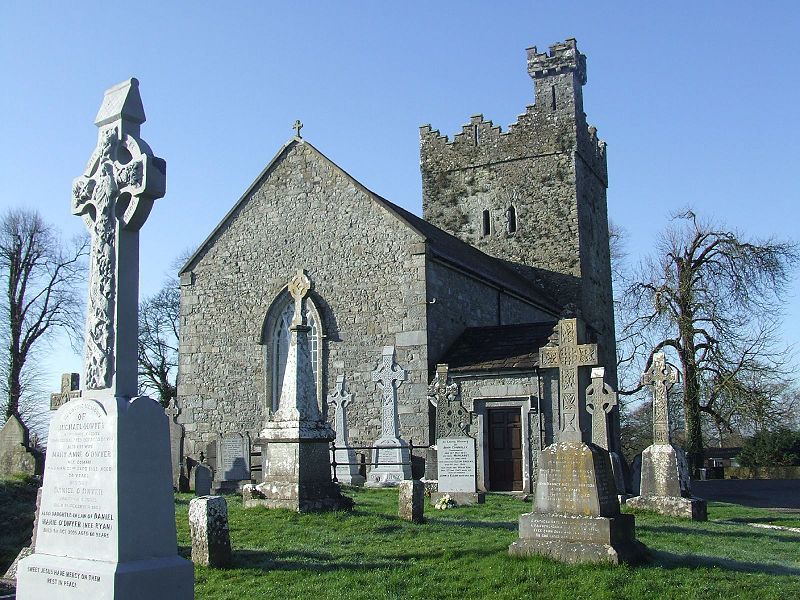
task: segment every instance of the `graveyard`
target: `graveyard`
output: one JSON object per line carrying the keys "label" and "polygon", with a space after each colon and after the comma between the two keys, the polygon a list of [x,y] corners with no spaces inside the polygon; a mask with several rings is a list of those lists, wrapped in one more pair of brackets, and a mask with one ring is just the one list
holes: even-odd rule
{"label": "graveyard", "polygon": [[[182,159],[160,157],[164,141],[151,134],[138,79],[131,76],[104,90],[90,131],[97,139],[83,171],[75,171],[64,211],[83,227],[71,255],[60,249],[40,274],[30,270],[45,253],[36,236],[36,213],[8,212],[1,227],[10,335],[6,413],[0,443],[0,600],[223,600],[244,598],[383,599],[481,599],[800,598],[800,478],[800,433],[789,429],[800,417],[800,388],[794,387],[792,365],[773,345],[800,244],[709,229],[690,208],[679,214],[683,229],[667,230],[667,263],[642,262],[639,275],[616,272],[615,231],[609,219],[607,146],[583,111],[588,59],[571,36],[542,50],[532,45],[523,54],[534,95],[505,129],[477,113],[452,137],[429,124],[418,127],[421,217],[373,192],[304,137],[301,120],[240,196],[220,199],[228,212],[172,266],[161,308],[171,315],[155,326],[149,319],[156,297],[140,297],[147,231],[166,202],[168,163],[182,173]],[[82,372],[64,372],[44,417],[31,414],[26,395],[28,351],[51,323],[70,328],[72,346],[82,345]],[[30,297],[29,280],[43,288]],[[703,445],[716,434],[719,448]]]}
{"label": "graveyard", "polygon": [[[355,501],[354,511],[347,513],[301,514],[286,510],[242,509],[240,497],[228,496],[232,562],[228,568],[195,567],[197,599],[214,599],[295,597],[371,599],[420,598],[517,598],[535,593],[550,598],[641,598],[652,597],[721,598],[791,598],[800,594],[800,532],[751,528],[742,522],[755,521],[800,529],[799,514],[710,502],[709,521],[703,523],[637,512],[637,536],[649,547],[652,557],[649,563],[637,568],[563,564],[545,559],[518,560],[508,556],[506,550],[514,537],[518,516],[531,505],[509,495],[489,494],[484,505],[465,506],[439,511],[426,500],[424,524],[414,524],[398,518],[396,490],[346,490]],[[0,488],[0,518],[14,526],[4,528],[0,538],[0,569],[13,559],[19,544],[30,536],[36,483],[24,487],[20,482],[5,482]],[[187,508],[194,494],[176,494],[176,511],[179,551],[186,559],[191,555]],[[741,520],[737,525],[716,523]]]}

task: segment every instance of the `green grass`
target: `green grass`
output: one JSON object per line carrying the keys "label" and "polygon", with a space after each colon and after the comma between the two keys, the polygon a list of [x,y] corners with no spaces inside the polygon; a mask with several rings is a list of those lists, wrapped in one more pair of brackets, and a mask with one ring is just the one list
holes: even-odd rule
{"label": "green grass", "polygon": [[13,476],[5,479],[0,479],[0,578],[18,554],[21,548],[29,544],[31,539],[35,510],[37,490],[39,483],[36,479],[22,475],[18,477]]}
{"label": "green grass", "polygon": [[[517,559],[507,556],[507,547],[516,537],[517,517],[532,506],[511,496],[488,494],[485,505],[436,511],[426,503],[427,522],[418,526],[398,519],[396,490],[350,490],[357,506],[353,512],[301,515],[284,510],[242,509],[239,496],[228,496],[233,556],[232,569],[195,568],[197,600],[312,598],[317,599],[457,599],[510,598],[576,599],[733,598],[781,599],[800,598],[800,533],[752,528],[745,524],[720,524],[713,520],[735,520],[792,526],[799,521],[796,514],[710,502],[708,523],[700,523],[643,513],[636,514],[638,538],[650,548],[651,562],[641,567],[569,566],[541,558]],[[0,569],[4,570],[30,538],[37,483],[28,479],[0,480]],[[187,513],[191,494],[175,496],[180,550],[185,557],[190,555]]]}
{"label": "green grass", "polygon": [[[507,547],[517,536],[516,529],[519,513],[530,511],[531,505],[509,496],[489,494],[485,505],[436,511],[426,503],[427,522],[419,526],[397,519],[397,492],[393,490],[363,490],[347,492],[355,498],[356,508],[352,513],[301,515],[284,510],[242,509],[240,497],[228,496],[234,567],[220,570],[196,567],[196,598],[217,600],[274,598],[357,599],[523,598],[537,596],[550,599],[697,598],[800,598],[800,534],[710,522],[699,523],[643,513],[636,515],[638,536],[650,549],[653,559],[646,565],[638,568],[583,565],[569,566],[541,558],[517,559],[507,556]],[[709,519],[780,519],[780,513],[710,502]],[[182,494],[176,500],[179,541],[184,557],[189,555],[187,512],[190,495]]]}

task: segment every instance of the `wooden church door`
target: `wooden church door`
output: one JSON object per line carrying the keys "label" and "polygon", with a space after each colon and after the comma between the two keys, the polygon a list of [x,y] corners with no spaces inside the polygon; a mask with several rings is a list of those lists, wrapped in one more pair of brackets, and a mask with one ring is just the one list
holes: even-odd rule
{"label": "wooden church door", "polygon": [[522,451],[522,439],[521,412],[519,408],[494,408],[487,411],[489,424],[488,436],[489,440],[489,474],[490,490],[495,491],[519,491],[523,490],[522,473],[523,456]]}

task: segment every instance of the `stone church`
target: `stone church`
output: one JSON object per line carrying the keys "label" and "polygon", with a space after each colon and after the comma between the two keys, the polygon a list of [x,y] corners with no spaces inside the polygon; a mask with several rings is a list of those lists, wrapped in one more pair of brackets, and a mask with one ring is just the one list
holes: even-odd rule
{"label": "stone church", "polygon": [[[381,435],[381,393],[371,376],[386,345],[395,347],[397,364],[408,373],[398,392],[400,435],[417,446],[435,443],[435,411],[426,393],[439,363],[447,363],[452,380],[460,384],[461,402],[470,413],[469,434],[476,439],[478,487],[483,490],[531,490],[539,450],[554,441],[559,419],[557,369],[539,369],[539,348],[546,344],[566,306],[583,318],[589,339],[599,344],[599,363],[606,366],[606,381],[616,386],[614,332],[606,198],[607,178],[605,145],[586,121],[581,90],[586,81],[586,61],[572,38],[541,53],[529,48],[526,63],[534,83],[535,100],[506,132],[478,115],[450,140],[428,125],[421,127],[422,219],[366,188],[298,134],[282,147],[181,270],[181,333],[178,396],[188,455],[196,457],[212,442],[234,431],[256,439],[270,413],[277,409],[293,309],[286,283],[301,268],[313,283],[308,308],[312,357],[319,407],[331,422],[326,400],[342,374],[353,399],[348,412],[351,445],[369,445]],[[414,451],[414,475],[422,475],[425,451]],[[581,410],[581,428],[589,432],[588,415]]]}

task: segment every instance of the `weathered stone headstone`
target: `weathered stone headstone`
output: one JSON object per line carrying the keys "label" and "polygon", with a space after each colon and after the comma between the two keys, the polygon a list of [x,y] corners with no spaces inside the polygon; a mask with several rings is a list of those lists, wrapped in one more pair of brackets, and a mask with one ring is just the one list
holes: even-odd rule
{"label": "weathered stone headstone", "polygon": [[107,90],[96,120],[100,139],[85,172],[73,185],[73,213],[83,217],[92,237],[85,347],[85,377],[81,397],[62,405],[51,420],[35,553],[19,564],[17,596],[18,600],[108,598],[193,599],[193,564],[177,555],[174,503],[171,475],[168,420],[159,402],[137,395],[138,231],[147,218],[154,200],[162,196],[165,188],[165,162],[155,157],[139,136],[140,125],[145,119],[136,80],[132,79]]}
{"label": "weathered stone headstone", "polygon": [[50,409],[55,410],[70,400],[80,397],[80,377],[78,373],[63,373],[61,380],[61,392],[51,394]]}
{"label": "weathered stone headstone", "polygon": [[355,450],[349,444],[347,413],[347,408],[352,401],[352,395],[346,391],[344,375],[338,375],[336,382],[336,388],[332,394],[328,395],[327,402],[329,408],[335,409],[334,426],[336,434],[334,459],[336,464],[335,473],[337,481],[342,484],[359,486],[364,484],[365,479],[360,473]]}
{"label": "weathered stone headstone", "polygon": [[643,558],[645,547],[635,539],[634,517],[620,512],[608,451],[596,445],[584,443],[578,422],[577,407],[581,405],[580,388],[577,384],[580,366],[595,365],[597,345],[579,343],[583,333],[583,324],[574,318],[560,320],[549,346],[540,349],[542,367],[559,367],[561,428],[557,442],[541,452],[533,512],[521,515],[519,522],[519,538],[509,546],[509,553],[518,556],[542,555],[570,563],[596,562],[635,563]]}
{"label": "weathered stone headstone", "polygon": [[191,539],[191,559],[196,564],[218,568],[229,566],[231,559],[231,549],[229,529],[227,503],[223,496],[204,496],[195,498],[190,501],[188,514]]}
{"label": "weathered stone headstone", "polygon": [[16,416],[12,415],[7,420],[0,432],[0,477],[5,477],[15,474],[35,475],[36,471],[36,457],[28,448],[28,438],[26,429]]}
{"label": "weathered stone headstone", "polygon": [[435,381],[429,386],[428,393],[429,399],[436,404],[437,483],[437,491],[431,493],[431,500],[435,503],[442,495],[447,494],[458,504],[484,503],[485,494],[477,492],[476,479],[476,442],[469,434],[471,416],[461,403],[458,384],[448,380],[448,364],[438,364]]}
{"label": "weathered stone headstone", "polygon": [[174,398],[169,401],[169,404],[165,411],[168,417],[169,427],[170,442],[173,485],[175,489],[181,492],[185,492],[189,491],[189,482],[187,474],[184,453],[184,429],[182,425],[177,422],[177,418],[180,413],[180,409],[177,403],[177,399]]}
{"label": "weathered stone headstone", "polygon": [[424,494],[425,486],[420,480],[405,480],[399,483],[399,498],[398,502],[399,518],[416,523],[420,523],[424,522]]}
{"label": "weathered stone headstone", "polygon": [[234,433],[226,433],[220,437],[217,448],[215,480],[214,487],[216,493],[223,493],[235,491],[239,486],[240,482],[245,481],[249,483],[251,479],[250,466],[250,439],[248,434]]}
{"label": "weathered stone headstone", "polygon": [[206,464],[201,462],[196,464],[192,470],[193,486],[196,496],[207,496],[211,494],[213,475],[212,469]]}
{"label": "weathered stone headstone", "polygon": [[288,283],[288,290],[295,302],[295,313],[290,329],[290,340],[278,410],[272,414],[261,433],[258,442],[262,447],[263,482],[257,485],[247,484],[242,488],[244,507],[263,505],[272,508],[286,508],[302,512],[344,509],[352,507],[352,500],[342,495],[339,486],[332,481],[329,443],[336,437],[334,431],[322,416],[317,403],[316,379],[313,373],[308,334],[310,330],[306,320],[306,300],[312,284],[302,269]]}
{"label": "weathered stone headstone", "polygon": [[642,384],[651,386],[653,393],[653,444],[642,451],[639,496],[630,499],[626,502],[630,507],[654,511],[667,515],[700,520],[707,520],[707,508],[705,500],[692,497],[688,464],[683,450],[672,444],[669,421],[668,398],[669,389],[678,381],[677,371],[666,363],[664,352],[655,352],[651,366],[642,376]]}
{"label": "weathered stone headstone", "polygon": [[395,346],[385,346],[382,352],[382,357],[372,374],[372,380],[380,384],[382,391],[382,405],[381,436],[374,442],[373,465],[368,474],[366,485],[372,487],[396,486],[401,481],[411,479],[411,457],[408,443],[399,436],[399,418],[397,404],[397,389],[405,379],[406,371],[395,363]]}
{"label": "weathered stone headstone", "polygon": [[609,434],[609,415],[618,403],[618,396],[616,391],[610,386],[604,382],[605,371],[604,367],[595,367],[591,371],[592,382],[586,391],[586,407],[592,418],[592,443],[596,444],[609,452],[614,480],[618,496],[624,497],[628,488],[625,479],[625,471],[620,454],[614,450]]}

